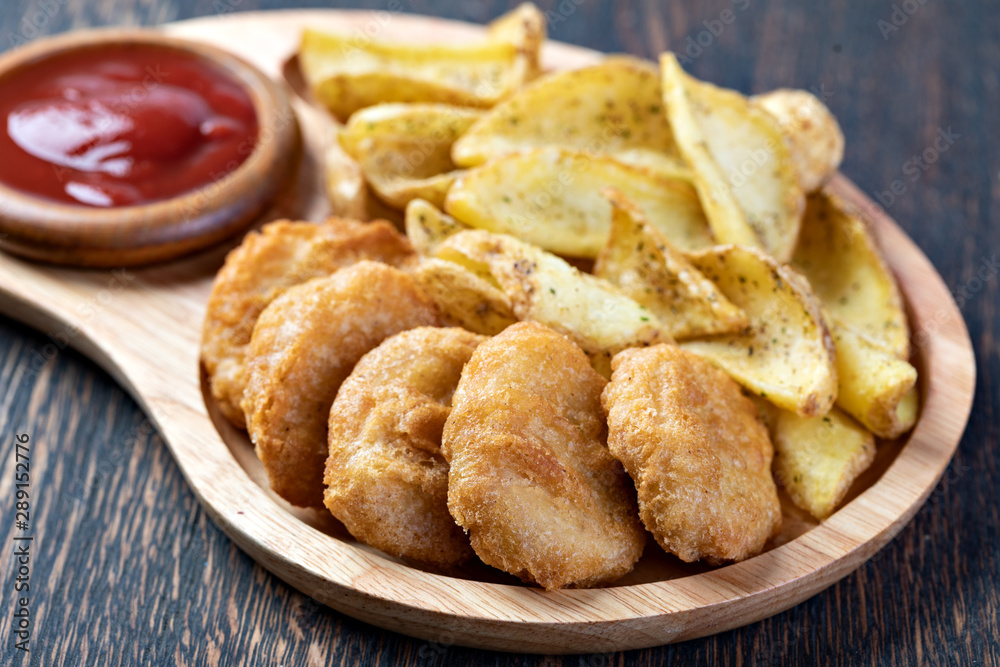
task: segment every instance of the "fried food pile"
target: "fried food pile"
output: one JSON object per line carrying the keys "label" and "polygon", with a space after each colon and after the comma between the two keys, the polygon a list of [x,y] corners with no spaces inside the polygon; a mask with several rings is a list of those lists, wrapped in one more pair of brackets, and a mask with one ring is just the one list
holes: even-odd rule
{"label": "fried food pile", "polygon": [[[780,490],[819,521],[833,513],[873,460],[878,440],[900,437],[916,423],[919,404],[908,327],[898,286],[864,217],[827,187],[843,156],[843,135],[824,103],[805,91],[781,91],[750,97],[690,77],[669,52],[656,64],[619,56],[570,72],[542,73],[545,17],[530,3],[493,22],[482,42],[457,45],[408,45],[305,32],[299,59],[316,100],[342,122],[327,165],[335,217],[320,223],[278,221],[248,235],[217,274],[203,328],[202,358],[214,403],[225,418],[247,431],[276,494],[294,505],[329,510],[357,540],[419,565],[447,572],[473,558],[547,589],[609,585],[632,569],[650,540],[683,561],[734,562],[759,554],[782,529]],[[400,219],[363,221],[373,199]]]}

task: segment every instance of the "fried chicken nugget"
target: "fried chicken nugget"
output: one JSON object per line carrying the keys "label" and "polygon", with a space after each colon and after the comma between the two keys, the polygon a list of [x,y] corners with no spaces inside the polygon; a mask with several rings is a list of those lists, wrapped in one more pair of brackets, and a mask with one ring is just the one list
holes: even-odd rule
{"label": "fried chicken nugget", "polygon": [[397,557],[407,558],[442,569],[460,564],[473,554],[468,538],[450,515],[447,506],[448,466],[440,452],[442,432],[462,370],[484,337],[459,328],[420,327],[393,336],[364,356],[341,386],[329,415],[329,456],[326,464],[324,501],[328,509],[359,540]]}
{"label": "fried chicken nugget", "polygon": [[408,241],[390,223],[383,221],[364,223],[333,218],[322,224],[303,222],[277,221],[264,226],[260,232],[250,232],[240,245],[227,256],[225,264],[216,276],[203,325],[201,356],[209,377],[212,394],[224,416],[239,428],[246,429],[246,418],[240,406],[246,382],[244,358],[257,319],[266,306],[285,290],[312,278],[327,275],[363,259],[375,260],[399,266],[414,258],[414,253]]}
{"label": "fried chicken nugget", "polygon": [[696,355],[671,345],[659,345],[647,348],[633,348],[617,354],[612,360],[613,376],[601,397],[608,416],[608,448],[624,464],[638,491],[639,513],[642,521],[663,548],[689,563],[702,558],[714,563],[740,560],[760,552],[766,542],[781,526],[781,510],[771,469],[774,448],[753,404],[727,374]]}
{"label": "fried chicken nugget", "polygon": [[562,335],[542,325],[526,322],[513,325],[478,347],[463,372],[443,434],[442,452],[449,463],[448,507],[453,517],[469,534],[473,549],[485,563],[551,590],[567,586],[588,587],[609,583],[630,571],[642,553],[646,537],[639,522],[631,483],[605,446],[606,429],[599,397],[606,381],[594,371],[582,350]]}
{"label": "fried chicken nugget", "polygon": [[327,420],[338,389],[360,358],[389,336],[414,327],[440,325],[438,310],[408,274],[385,264],[365,260],[327,276],[289,288],[264,309],[254,329],[246,357],[247,381],[242,407],[247,416],[248,431],[274,491],[293,505],[323,507],[323,468],[328,454]]}

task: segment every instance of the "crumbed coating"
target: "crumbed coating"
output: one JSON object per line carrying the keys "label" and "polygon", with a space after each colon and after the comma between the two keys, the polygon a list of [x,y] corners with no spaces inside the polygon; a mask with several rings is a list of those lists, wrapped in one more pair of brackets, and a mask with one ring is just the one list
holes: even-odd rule
{"label": "crumbed coating", "polygon": [[246,357],[247,384],[242,405],[247,417],[248,431],[274,491],[295,506],[323,506],[323,472],[328,451],[327,421],[336,393],[359,359],[389,336],[414,327],[440,325],[438,311],[408,274],[382,263],[363,261],[335,273],[289,288],[264,309],[254,329]]}
{"label": "crumbed coating", "polygon": [[601,397],[608,416],[608,446],[635,481],[641,520],[663,548],[689,563],[703,558],[713,563],[741,560],[760,552],[768,539],[780,529],[781,510],[771,469],[774,448],[752,402],[726,373],[696,355],[671,345],[658,345],[653,347],[628,349],[612,359],[613,376]]}
{"label": "crumbed coating", "polygon": [[442,452],[449,463],[448,507],[453,517],[469,534],[473,549],[485,563],[550,589],[608,584],[631,570],[641,554],[646,537],[638,520],[633,489],[627,476],[605,447],[606,428],[599,398],[606,381],[594,371],[582,350],[562,335],[542,325],[526,322],[513,325],[478,347],[463,372],[444,431]]}
{"label": "crumbed coating", "polygon": [[394,556],[411,559],[443,570],[459,564],[473,555],[468,538],[450,515],[447,507],[448,465],[440,452],[442,432],[462,370],[484,337],[459,328],[420,327],[392,336],[362,358],[340,388],[329,416],[329,456],[326,463],[324,503],[333,515],[342,522],[354,537]]}
{"label": "crumbed coating", "polygon": [[327,275],[363,259],[375,260],[398,266],[413,260],[414,253],[408,241],[389,223],[382,221],[367,223],[333,218],[322,224],[303,222],[277,221],[264,226],[260,232],[250,232],[240,245],[227,256],[225,264],[216,276],[203,325],[201,357],[208,374],[212,394],[223,415],[239,428],[246,428],[246,418],[240,406],[246,382],[244,358],[257,319],[266,306],[285,290],[315,277]]}

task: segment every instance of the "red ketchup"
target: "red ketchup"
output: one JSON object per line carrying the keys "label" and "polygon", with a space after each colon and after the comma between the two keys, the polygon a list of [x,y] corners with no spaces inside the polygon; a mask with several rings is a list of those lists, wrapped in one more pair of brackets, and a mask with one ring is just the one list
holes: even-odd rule
{"label": "red ketchup", "polygon": [[137,45],[111,45],[59,55],[21,69],[0,80],[0,111],[5,131],[0,134],[0,180],[10,187],[57,202],[98,207],[130,206],[171,198],[224,178],[250,156],[258,138],[258,123],[252,100],[239,83],[215,65],[195,55],[164,47]]}

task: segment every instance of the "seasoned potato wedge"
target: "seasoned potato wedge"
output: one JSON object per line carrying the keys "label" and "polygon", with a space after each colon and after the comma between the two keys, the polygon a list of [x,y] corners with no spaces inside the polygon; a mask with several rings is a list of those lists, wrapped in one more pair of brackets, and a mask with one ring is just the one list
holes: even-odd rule
{"label": "seasoned potato wedge", "polygon": [[[406,142],[427,155],[413,168],[419,172],[425,162],[430,162],[433,166],[442,165],[454,166],[449,156],[453,142],[472,126],[481,115],[479,110],[445,104],[419,103],[410,104],[398,103],[377,104],[361,110],[351,116],[338,138],[344,149],[355,158],[378,147],[381,141]],[[432,173],[439,173],[439,168]]]}
{"label": "seasoned potato wedge", "polygon": [[615,187],[639,205],[651,220],[678,249],[692,250],[712,245],[712,237],[696,193],[686,179],[661,176],[623,164],[610,157],[591,155],[554,148],[544,148],[504,156],[473,169],[455,182],[445,201],[445,210],[459,220],[477,228],[511,235],[550,251],[574,257],[596,257],[607,241],[611,217],[610,204],[599,193],[606,186]]}
{"label": "seasoned potato wedge", "polygon": [[436,253],[438,246],[448,237],[456,233],[470,228],[444,213],[430,202],[420,199],[414,199],[407,204],[405,215],[405,232],[415,250],[420,254],[427,257],[433,257]]}
{"label": "seasoned potato wedge", "polygon": [[658,69],[655,64],[633,58],[620,56],[608,58],[596,65],[582,69],[552,73],[534,82],[486,113],[455,145],[452,153],[455,163],[462,166],[477,166],[491,159],[514,152],[550,146],[592,154],[609,155],[624,163],[658,170],[671,174],[686,172],[686,167],[678,152],[664,111]]}
{"label": "seasoned potato wedge", "polygon": [[691,263],[718,287],[731,302],[744,311],[751,325],[743,332],[681,343],[682,347],[702,355],[724,369],[743,386],[778,406],[804,416],[826,415],[837,397],[837,372],[832,341],[817,301],[803,280],[759,250],[731,245],[704,250],[689,256]]}
{"label": "seasoned potato wedge", "polygon": [[324,166],[324,185],[327,197],[330,203],[332,216],[363,220],[369,217],[367,204],[369,193],[362,169],[358,163],[342,149],[335,139],[328,142],[323,156]]}
{"label": "seasoned potato wedge", "polygon": [[482,271],[484,267],[511,301],[514,312],[520,320],[534,321],[546,325],[567,336],[587,352],[597,370],[609,375],[611,356],[622,349],[672,340],[667,330],[647,309],[623,294],[607,281],[581,272],[561,258],[510,236],[477,230],[460,232],[446,239],[438,249],[438,257],[461,262],[474,271]]}
{"label": "seasoned potato wedge", "polygon": [[410,200],[420,197],[441,207],[448,189],[461,171],[456,170],[450,156],[452,144],[478,117],[478,111],[444,104],[382,104],[363,109],[354,114],[339,135],[340,145],[360,166],[368,183],[378,196],[391,206],[402,210]]}
{"label": "seasoned potato wedge", "polygon": [[648,220],[638,206],[614,188],[606,188],[602,193],[612,205],[612,225],[608,243],[597,258],[593,273],[617,286],[621,291],[651,311],[667,328],[674,338],[680,339],[714,334],[738,332],[750,324],[746,315],[726,298],[714,284],[703,276]]}
{"label": "seasoned potato wedge", "polygon": [[512,75],[515,80],[530,82],[541,74],[540,53],[546,37],[547,28],[544,14],[532,3],[526,2],[490,23],[487,31],[488,37],[491,41],[511,44],[518,50]]}
{"label": "seasoned potato wedge", "polygon": [[836,353],[839,390],[837,404],[879,437],[889,439],[897,437],[912,428],[918,415],[919,398],[916,386],[917,372],[913,366],[841,323],[834,321],[832,327]]}
{"label": "seasoned potato wedge", "polygon": [[513,311],[509,297],[496,287],[458,264],[446,260],[423,258],[413,274],[423,290],[437,305],[442,314],[450,323],[482,335],[495,335],[518,320]]}
{"label": "seasoned potato wedge", "polygon": [[795,504],[821,521],[831,515],[848,492],[854,480],[872,464],[876,449],[874,435],[835,406],[825,416],[805,417],[772,406],[766,419],[775,449],[773,469],[776,480],[782,484]]}
{"label": "seasoned potato wedge", "polygon": [[774,116],[789,143],[799,182],[803,190],[808,193],[819,190],[836,172],[842,160],[845,140],[841,129],[834,116],[821,100],[806,90],[780,89],[751,97],[751,102]]}
{"label": "seasoned potato wedge", "polygon": [[693,178],[714,235],[721,242],[762,248],[782,263],[790,260],[797,240],[804,200],[789,146],[775,118],[752,104],[739,93],[696,80],[683,72],[673,53],[664,53],[661,59],[665,105],[677,145],[693,172]]}
{"label": "seasoned potato wedge", "polygon": [[883,346],[901,359],[908,359],[910,346],[908,325],[899,289],[864,221],[841,199],[827,192],[819,192],[809,197],[799,242],[792,260],[793,266],[805,276],[831,316]]}
{"label": "seasoned potato wedge", "polygon": [[478,43],[422,45],[373,40],[366,37],[322,33],[308,29],[304,31],[299,53],[299,59],[304,77],[316,98],[342,121],[359,109],[385,102],[435,102],[474,107],[489,107],[521,87],[536,72],[537,52],[544,40],[544,25],[522,20],[509,21],[507,17],[502,17],[493,24],[491,37]]}

